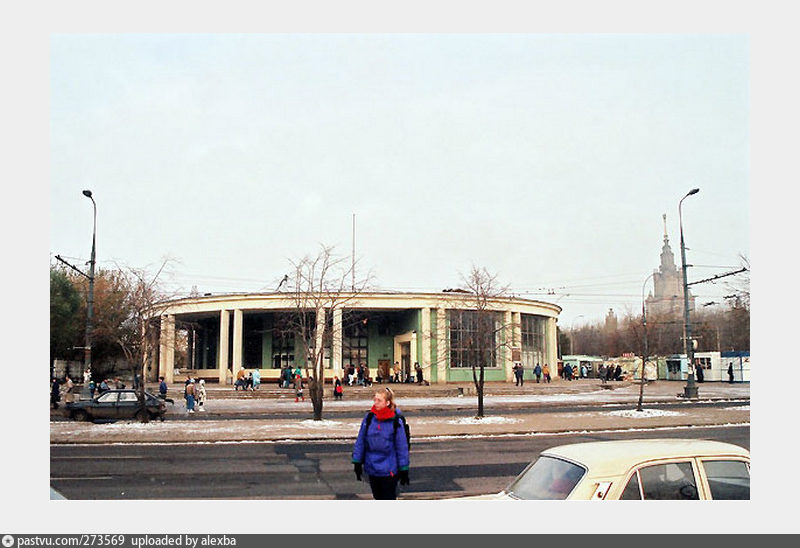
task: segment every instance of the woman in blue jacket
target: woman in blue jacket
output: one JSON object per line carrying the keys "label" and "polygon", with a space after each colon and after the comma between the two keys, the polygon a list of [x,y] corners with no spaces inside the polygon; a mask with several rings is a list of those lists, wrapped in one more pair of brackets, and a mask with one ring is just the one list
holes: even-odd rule
{"label": "woman in blue jacket", "polygon": [[382,388],[375,393],[372,407],[362,421],[353,452],[352,459],[357,480],[361,481],[362,473],[367,472],[374,500],[396,500],[398,480],[401,485],[409,485],[409,448],[403,423],[405,419],[397,411],[390,388]]}

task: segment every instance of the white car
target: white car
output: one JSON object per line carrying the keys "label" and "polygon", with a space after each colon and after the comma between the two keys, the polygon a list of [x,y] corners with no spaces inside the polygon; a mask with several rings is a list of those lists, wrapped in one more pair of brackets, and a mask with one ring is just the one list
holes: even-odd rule
{"label": "white car", "polygon": [[738,446],[716,441],[681,439],[656,439],[595,442],[564,445],[546,450],[520,473],[514,481],[500,493],[463,498],[474,500],[522,499],[529,500],[750,500],[750,455],[748,450]]}

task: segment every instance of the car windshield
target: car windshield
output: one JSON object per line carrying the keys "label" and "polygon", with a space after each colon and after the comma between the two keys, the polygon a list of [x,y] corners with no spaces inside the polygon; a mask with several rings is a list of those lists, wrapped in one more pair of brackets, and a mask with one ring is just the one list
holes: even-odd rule
{"label": "car windshield", "polygon": [[512,497],[528,500],[562,500],[566,498],[584,475],[586,471],[583,467],[563,460],[548,456],[542,456],[524,470],[511,484],[506,490]]}

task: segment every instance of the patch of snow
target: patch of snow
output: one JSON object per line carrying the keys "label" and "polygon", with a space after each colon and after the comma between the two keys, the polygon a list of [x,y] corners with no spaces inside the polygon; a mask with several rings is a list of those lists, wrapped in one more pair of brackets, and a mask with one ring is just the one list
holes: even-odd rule
{"label": "patch of snow", "polygon": [[740,411],[738,410],[745,411],[750,411],[750,405],[747,405],[743,406],[737,406],[724,408],[723,410],[732,411]]}
{"label": "patch of snow", "polygon": [[671,411],[652,409],[643,409],[642,411],[632,410],[627,410],[611,411],[605,414],[609,415],[630,418],[641,418],[664,417],[671,417],[684,415],[682,413]]}
{"label": "patch of snow", "polygon": [[497,424],[512,424],[521,422],[520,419],[501,417],[486,417],[482,418],[472,417],[463,418],[447,421],[448,424],[458,424],[462,425],[469,424],[474,425]]}

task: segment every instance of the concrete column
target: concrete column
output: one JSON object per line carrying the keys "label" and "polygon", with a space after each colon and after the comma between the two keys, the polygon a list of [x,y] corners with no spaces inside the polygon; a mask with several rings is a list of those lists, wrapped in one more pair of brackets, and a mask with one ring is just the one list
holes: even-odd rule
{"label": "concrete column", "polygon": [[448,360],[447,349],[446,309],[442,308],[437,308],[437,380],[437,384],[443,384],[447,382],[447,364]]}
{"label": "concrete column", "polygon": [[430,373],[431,359],[431,308],[422,308],[421,313],[420,330],[422,339],[421,342],[421,349],[422,355],[420,356],[418,361],[423,371],[423,378],[429,381],[431,377]]}
{"label": "concrete column", "polygon": [[228,310],[220,310],[220,317],[219,339],[218,350],[218,358],[217,362],[219,374],[219,381],[221,385],[225,385],[228,368],[229,346],[229,325],[230,323]]}
{"label": "concrete column", "polygon": [[188,329],[187,344],[187,361],[189,369],[196,369],[195,356],[195,332],[193,328]]}
{"label": "concrete column", "polygon": [[331,355],[333,370],[333,374],[341,379],[343,378],[342,361],[342,308],[337,308],[333,310],[333,326]]}
{"label": "concrete column", "polygon": [[159,374],[165,377],[166,382],[170,383],[174,382],[175,333],[175,320],[173,315],[162,315],[161,320],[160,349],[159,356]]}
{"label": "concrete column", "polygon": [[511,311],[507,311],[503,313],[503,335],[505,343],[503,357],[503,366],[507,383],[508,382],[514,382],[513,369],[513,363],[510,343],[513,344],[513,339],[514,331],[512,323],[513,319],[513,315]]}
{"label": "concrete column", "polygon": [[557,339],[556,318],[549,318],[546,320],[545,349],[546,362],[550,365],[551,376],[557,376],[557,363],[558,359],[557,352]]}
{"label": "concrete column", "polygon": [[[521,322],[521,312],[512,312],[512,329],[513,333],[512,344],[512,348],[516,348],[520,354],[520,362],[522,362],[521,349],[522,351]],[[529,375],[533,372],[528,367],[527,371]],[[513,355],[512,357],[512,363],[513,361]],[[512,365],[513,368],[513,362]]]}
{"label": "concrete column", "polygon": [[231,349],[232,355],[232,363],[234,377],[242,367],[243,369],[243,314],[241,309],[235,309],[233,312],[233,348]]}

